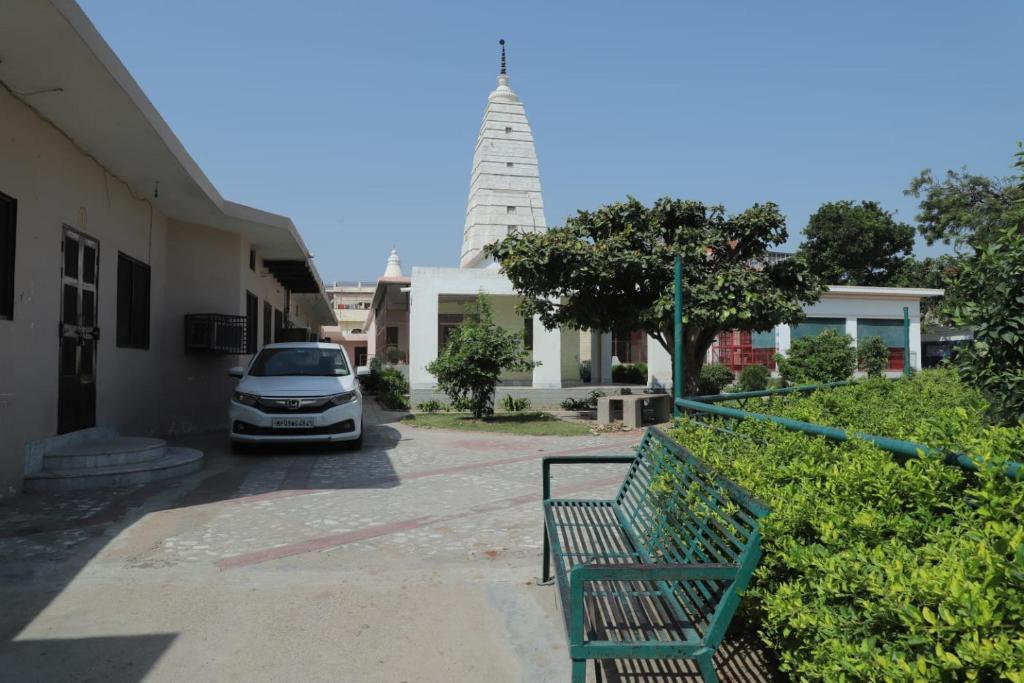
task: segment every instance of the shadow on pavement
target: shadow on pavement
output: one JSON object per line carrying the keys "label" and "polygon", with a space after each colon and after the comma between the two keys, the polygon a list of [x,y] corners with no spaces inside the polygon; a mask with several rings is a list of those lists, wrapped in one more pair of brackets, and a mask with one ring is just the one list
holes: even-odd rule
{"label": "shadow on pavement", "polygon": [[[203,470],[191,476],[126,488],[93,490],[42,495],[26,494],[0,507],[0,680],[37,681],[140,681],[177,637],[175,633],[51,639],[17,638],[112,540],[150,513],[212,503],[271,495],[290,495],[303,490],[391,488],[401,483],[388,455],[401,439],[399,431],[385,424],[367,424],[362,450],[350,451],[341,446],[294,447],[263,449],[252,455],[231,454],[227,434],[208,434],[169,439],[173,444],[200,448],[206,455]],[[112,589],[110,599],[117,600],[117,591]]]}

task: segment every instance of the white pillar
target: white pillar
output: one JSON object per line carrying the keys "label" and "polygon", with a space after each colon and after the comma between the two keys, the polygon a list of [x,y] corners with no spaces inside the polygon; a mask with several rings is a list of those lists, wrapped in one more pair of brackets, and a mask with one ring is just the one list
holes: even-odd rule
{"label": "white pillar", "polygon": [[426,287],[427,279],[423,278],[422,282],[417,282],[410,291],[409,356],[410,385],[412,389],[428,389],[436,386],[436,378],[427,371],[427,365],[437,358],[438,350],[438,293],[435,289]]}
{"label": "white pillar", "polygon": [[784,355],[788,354],[791,345],[792,335],[791,337],[792,331],[791,326],[783,323],[778,325],[777,330],[777,351]]}
{"label": "white pillar", "polygon": [[913,307],[910,312],[909,339],[911,358],[909,361],[911,363],[910,367],[920,370],[922,365],[921,319],[918,308],[918,313],[916,316]]}
{"label": "white pillar", "polygon": [[853,345],[857,346],[858,342],[857,327],[857,317],[847,317],[845,321],[845,333],[853,339]]}
{"label": "white pillar", "polygon": [[673,381],[672,361],[671,356],[658,341],[651,337],[646,336],[648,364],[648,386],[661,389],[668,390],[672,387]]}
{"label": "white pillar", "polygon": [[547,330],[540,321],[539,316],[535,316],[533,322],[533,360],[541,363],[533,369],[532,384],[533,388],[558,388],[562,387],[561,374],[561,333],[559,329]]}

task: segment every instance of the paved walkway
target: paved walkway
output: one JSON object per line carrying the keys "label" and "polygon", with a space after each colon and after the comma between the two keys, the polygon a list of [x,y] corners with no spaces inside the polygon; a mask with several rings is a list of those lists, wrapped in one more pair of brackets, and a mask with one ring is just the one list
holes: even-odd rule
{"label": "paved walkway", "polygon": [[[639,433],[572,437],[526,437],[414,429],[396,423],[397,415],[371,410],[365,448],[357,453],[314,448],[234,457],[221,435],[180,440],[207,452],[205,470],[187,479],[126,489],[45,497],[25,496],[0,514],[0,678],[21,681],[525,681],[568,681],[568,660],[553,588],[535,586],[541,556],[540,458],[550,454],[623,453],[639,439]],[[621,479],[623,466],[560,467],[555,482],[556,495],[609,495]],[[727,648],[719,667],[725,680],[765,680],[760,656],[740,642]],[[697,681],[696,675],[652,671],[622,661],[609,668],[608,681]]]}

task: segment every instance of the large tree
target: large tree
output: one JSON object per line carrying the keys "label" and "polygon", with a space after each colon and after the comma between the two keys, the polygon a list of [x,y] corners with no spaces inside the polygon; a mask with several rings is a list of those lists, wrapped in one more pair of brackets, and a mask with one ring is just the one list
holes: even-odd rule
{"label": "large tree", "polygon": [[737,215],[727,216],[723,207],[663,197],[649,207],[630,197],[625,202],[609,204],[594,211],[580,211],[562,227],[539,233],[516,233],[486,248],[523,297],[521,308],[527,314],[538,314],[546,328],[567,327],[607,331],[615,329],[641,329],[673,354],[673,265],[676,254],[683,259],[683,364],[686,393],[696,393],[705,354],[719,331],[734,329],[768,331],[781,322],[795,322],[803,317],[802,306],[817,300],[823,288],[801,258],[768,259],[768,251],[787,240],[785,220],[774,203],[757,204]]}
{"label": "large tree", "polygon": [[828,284],[882,286],[889,285],[894,282],[909,259],[914,245],[914,227],[898,222],[875,202],[836,201],[823,204],[810,218],[805,229],[805,240],[800,249],[812,271],[824,279]]}
{"label": "large tree", "polygon": [[[939,241],[958,249],[991,242],[1009,225],[1024,226],[1024,188],[1017,179],[990,177],[972,174],[964,168],[959,171],[948,170],[944,177],[936,177],[928,168],[912,180],[905,194],[920,199],[920,210],[917,217],[919,231],[929,245]],[[1020,169],[1022,156],[1018,153],[1016,166]]]}

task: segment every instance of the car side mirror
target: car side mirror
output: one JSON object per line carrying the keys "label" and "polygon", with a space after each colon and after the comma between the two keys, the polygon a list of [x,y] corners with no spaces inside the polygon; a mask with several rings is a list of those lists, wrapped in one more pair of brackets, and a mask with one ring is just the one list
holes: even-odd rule
{"label": "car side mirror", "polygon": [[237,378],[241,378],[244,374],[244,370],[241,366],[237,366],[229,369],[227,374],[231,377]]}
{"label": "car side mirror", "polygon": [[367,377],[371,374],[369,366],[359,366],[356,370],[356,374],[357,378]]}

